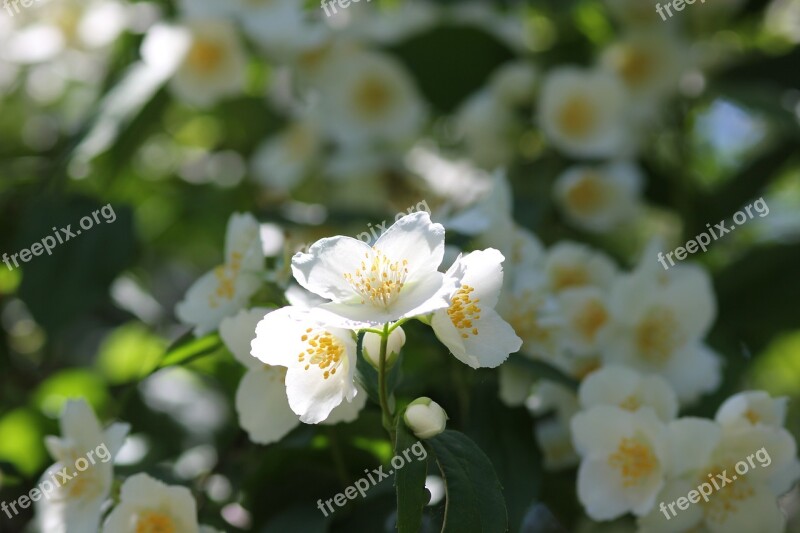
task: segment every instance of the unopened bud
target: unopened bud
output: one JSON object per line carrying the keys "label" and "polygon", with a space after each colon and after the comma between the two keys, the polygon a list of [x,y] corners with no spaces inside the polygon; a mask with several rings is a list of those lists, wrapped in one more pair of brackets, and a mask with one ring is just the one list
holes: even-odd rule
{"label": "unopened bud", "polygon": [[426,397],[420,397],[412,402],[405,410],[404,420],[409,429],[420,439],[427,439],[442,433],[446,427],[447,414],[439,404]]}
{"label": "unopened bud", "polygon": [[[375,368],[379,369],[380,353],[382,335],[371,332],[367,332],[364,337],[363,342],[363,353],[367,361]],[[390,333],[388,340],[386,354],[386,368],[390,368],[395,362],[406,341],[406,335],[401,327],[398,327]]]}

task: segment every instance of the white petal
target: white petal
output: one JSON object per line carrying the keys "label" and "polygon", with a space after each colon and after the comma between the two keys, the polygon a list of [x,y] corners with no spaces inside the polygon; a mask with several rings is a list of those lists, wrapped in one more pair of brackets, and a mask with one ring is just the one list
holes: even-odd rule
{"label": "white petal", "polygon": [[251,355],[251,344],[256,336],[256,328],[258,324],[271,310],[264,308],[256,308],[249,310],[242,310],[237,315],[223,319],[219,327],[219,333],[223,342],[237,360],[248,368],[259,368],[263,365]]}
{"label": "white petal", "polygon": [[129,433],[131,428],[130,424],[124,423],[115,423],[105,430],[105,443],[112,457],[116,456],[123,445],[125,440]]}
{"label": "white petal", "polygon": [[431,223],[429,214],[424,211],[419,211],[403,217],[390,227],[378,240],[375,244],[375,248],[384,252],[387,256],[397,259],[404,259],[408,261],[409,281],[421,276],[425,276],[438,269],[442,261],[444,253],[445,231],[443,225]]}
{"label": "white petal", "polygon": [[344,273],[352,273],[359,269],[366,255],[371,253],[370,247],[363,242],[349,237],[338,236],[319,240],[310,247],[308,253],[296,253],[292,260],[292,270],[295,278],[302,287],[319,296],[337,302],[344,302],[353,303],[361,301],[361,297],[345,278]]}
{"label": "white petal", "polygon": [[523,342],[515,333],[512,327],[499,316],[494,309],[486,308],[481,310],[481,318],[473,323],[479,334],[464,333],[468,335],[467,339],[455,328],[446,312],[438,312],[434,315],[433,328],[439,337],[437,327],[444,323],[446,333],[444,337],[450,341],[452,340],[452,331],[456,331],[456,333],[463,342],[459,343],[449,343],[440,337],[441,341],[446,344],[455,357],[472,368],[494,368],[500,365],[513,353],[518,352]]}
{"label": "white petal", "polygon": [[341,423],[347,423],[355,421],[365,406],[368,398],[366,391],[356,384],[357,392],[351,401],[343,401],[340,405],[333,409],[328,417],[321,423],[324,425],[335,425]]}
{"label": "white petal", "polygon": [[687,417],[672,421],[668,426],[668,433],[670,456],[670,475],[677,477],[703,468],[708,465],[713,451],[719,443],[721,438],[721,428],[711,420]]}
{"label": "white petal", "polygon": [[298,418],[290,408],[286,392],[285,379],[285,371],[277,367],[267,367],[262,365],[257,369],[252,369],[247,372],[240,383],[236,395],[236,409],[239,416],[239,423],[247,432],[251,441],[260,444],[269,444],[280,440],[301,423]]}
{"label": "white petal", "polygon": [[261,270],[264,266],[264,257],[260,234],[260,226],[257,220],[249,213],[242,214],[234,213],[230,218],[227,226],[225,248],[226,248],[225,261],[228,265],[239,261],[244,270]]}
{"label": "white petal", "polygon": [[324,379],[322,370],[316,366],[312,366],[307,370],[295,367],[289,369],[286,378],[287,393],[292,410],[299,415],[302,422],[308,424],[318,424],[327,418],[335,408],[348,398],[354,398],[357,393],[353,380],[353,364],[345,358],[335,375],[331,375],[328,379]]}
{"label": "white petal", "polygon": [[301,339],[312,323],[302,321],[301,318],[306,311],[291,307],[285,307],[266,315],[256,326],[256,335],[251,344],[251,355],[267,365],[288,367],[297,364],[297,355],[306,348]]}
{"label": "white petal", "polygon": [[502,264],[506,258],[498,250],[490,248],[485,250],[474,251],[460,258],[448,271],[448,275],[456,271],[460,264],[464,269],[464,273],[460,280],[461,284],[470,286],[475,289],[474,296],[481,300],[482,307],[495,307],[503,284],[503,269]]}

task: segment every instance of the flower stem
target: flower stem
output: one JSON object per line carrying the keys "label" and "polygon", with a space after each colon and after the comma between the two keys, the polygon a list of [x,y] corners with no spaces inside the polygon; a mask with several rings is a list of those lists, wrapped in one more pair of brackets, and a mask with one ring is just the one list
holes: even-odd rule
{"label": "flower stem", "polygon": [[387,370],[386,366],[387,352],[389,333],[389,323],[385,324],[381,333],[381,340],[378,372],[379,388],[379,395],[382,413],[382,419],[384,427],[390,435],[394,447],[396,437],[393,415],[389,406],[387,386]]}

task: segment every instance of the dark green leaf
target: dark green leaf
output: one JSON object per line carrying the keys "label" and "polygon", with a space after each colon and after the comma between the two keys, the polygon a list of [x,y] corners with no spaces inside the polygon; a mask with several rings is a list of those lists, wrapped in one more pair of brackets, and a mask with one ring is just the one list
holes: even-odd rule
{"label": "dark green leaf", "polygon": [[508,517],[503,495],[503,490],[492,465],[488,458],[478,446],[464,434],[450,430],[425,441],[436,456],[446,485],[446,502],[445,517],[442,533],[505,533],[508,529]]}

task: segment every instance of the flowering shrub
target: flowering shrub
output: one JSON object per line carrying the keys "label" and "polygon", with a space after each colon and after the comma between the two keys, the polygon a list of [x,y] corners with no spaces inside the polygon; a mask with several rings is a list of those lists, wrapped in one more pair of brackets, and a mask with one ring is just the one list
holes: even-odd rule
{"label": "flowering shrub", "polygon": [[[770,533],[800,528],[797,400],[800,395],[800,325],[796,319],[800,191],[796,150],[800,118],[796,2],[747,0],[661,3],[647,0],[579,0],[568,2],[325,1],[323,6],[294,0],[43,0],[5,3],[0,13],[0,378],[0,531],[84,532],[495,532],[596,531]],[[100,449],[106,460],[87,462]]]}

